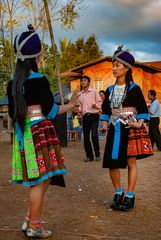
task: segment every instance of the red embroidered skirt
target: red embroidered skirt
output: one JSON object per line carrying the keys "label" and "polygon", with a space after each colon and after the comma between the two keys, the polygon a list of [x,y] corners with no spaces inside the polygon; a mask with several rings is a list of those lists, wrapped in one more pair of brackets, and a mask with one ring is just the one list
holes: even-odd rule
{"label": "red embroidered skirt", "polygon": [[153,155],[153,152],[151,143],[149,135],[145,126],[143,124],[142,127],[139,129],[130,128],[129,130],[128,141],[127,156],[130,157],[135,157],[138,159],[145,158],[151,155]]}

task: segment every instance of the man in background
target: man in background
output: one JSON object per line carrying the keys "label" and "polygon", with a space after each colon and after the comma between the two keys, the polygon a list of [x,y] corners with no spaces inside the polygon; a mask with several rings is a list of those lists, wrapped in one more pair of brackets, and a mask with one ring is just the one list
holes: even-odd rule
{"label": "man in background", "polygon": [[158,100],[156,98],[156,91],[154,90],[149,90],[148,93],[148,98],[151,102],[149,109],[150,118],[149,129],[149,134],[151,139],[152,147],[154,146],[154,143],[156,143],[158,151],[161,151],[161,137],[159,128],[160,118],[160,104]]}
{"label": "man in background", "polygon": [[[82,90],[78,99],[80,106],[80,111],[83,117],[83,124],[84,144],[84,148],[86,153],[86,157],[85,162],[89,162],[94,160],[94,154],[95,152],[95,158],[97,162],[101,159],[100,156],[100,150],[98,136],[99,113],[101,110],[102,101],[98,92],[95,88],[91,88],[90,85],[90,78],[87,76],[83,76],[81,79],[81,86]],[[90,139],[90,134],[91,132],[92,144],[93,142],[94,153],[93,152],[92,145]]]}

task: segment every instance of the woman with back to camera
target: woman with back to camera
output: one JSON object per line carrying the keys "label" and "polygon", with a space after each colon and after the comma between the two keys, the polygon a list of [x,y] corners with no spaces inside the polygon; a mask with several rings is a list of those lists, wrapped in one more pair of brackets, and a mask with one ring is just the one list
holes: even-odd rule
{"label": "woman with back to camera", "polygon": [[[109,168],[109,172],[115,191],[114,198],[111,204],[111,209],[127,211],[134,207],[135,196],[134,192],[137,180],[138,174],[136,159],[140,159],[152,155],[152,149],[150,140],[143,122],[149,120],[149,116],[147,106],[141,90],[139,86],[133,82],[132,71],[132,67],[135,61],[133,56],[128,52],[123,50],[121,45],[114,54],[112,60],[112,68],[113,74],[116,79],[115,84],[107,88],[105,99],[102,106],[102,112],[101,119],[103,122],[103,129],[107,131],[109,127],[105,148],[103,164],[103,168]],[[128,188],[125,194],[120,182],[120,168],[126,168],[128,165]]]}
{"label": "woman with back to camera", "polygon": [[[39,238],[47,238],[51,236],[52,232],[43,228],[41,220],[41,214],[43,206],[43,199],[46,191],[51,181],[53,182],[63,176],[67,171],[64,165],[64,158],[60,147],[58,138],[52,121],[57,115],[66,112],[74,107],[77,99],[77,93],[75,93],[67,105],[61,106],[54,104],[54,99],[47,79],[38,72],[37,62],[37,58],[41,51],[41,43],[39,37],[30,25],[29,31],[24,32],[15,38],[14,47],[17,58],[17,61],[13,80],[9,81],[8,87],[9,109],[9,114],[13,122],[14,131],[12,165],[12,181],[15,183],[30,187],[29,200],[29,206],[26,218],[22,225],[22,229],[28,237]],[[56,183],[61,186],[61,181]]]}

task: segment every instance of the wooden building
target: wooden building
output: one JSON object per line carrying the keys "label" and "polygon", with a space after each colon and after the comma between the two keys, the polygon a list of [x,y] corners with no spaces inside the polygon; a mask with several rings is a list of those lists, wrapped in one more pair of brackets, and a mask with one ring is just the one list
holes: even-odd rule
{"label": "wooden building", "polygon": [[[61,74],[61,77],[71,77],[71,81],[70,83],[71,87],[71,91],[73,91],[77,89],[80,89],[80,78],[82,75],[86,75],[90,77],[91,79],[91,86],[95,87],[98,91],[104,89],[102,90],[106,90],[108,86],[114,83],[115,82],[115,78],[113,77],[112,70],[112,57],[108,56],[107,56],[97,60],[86,63],[75,68],[69,70]],[[148,104],[147,94],[148,90],[152,89],[156,90],[157,93],[157,97],[161,103],[161,61],[157,61],[159,62],[135,62],[135,64],[133,67],[133,76],[135,83],[139,84],[142,89],[145,98]]]}

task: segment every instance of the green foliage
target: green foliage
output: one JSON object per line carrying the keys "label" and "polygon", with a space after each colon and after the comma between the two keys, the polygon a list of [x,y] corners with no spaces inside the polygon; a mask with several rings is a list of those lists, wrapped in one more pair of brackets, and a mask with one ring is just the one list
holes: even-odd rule
{"label": "green foliage", "polygon": [[[103,53],[101,49],[100,48],[95,35],[93,34],[86,39],[88,40],[86,40],[82,37],[78,38],[76,42],[74,43],[73,44],[70,40],[68,43],[66,38],[63,38],[65,39],[59,41],[60,47],[60,53],[59,62],[61,73],[70,69],[94,60],[98,59],[103,56]],[[70,80],[69,78],[65,78],[67,79],[63,79],[63,83],[68,84],[69,84]]]}
{"label": "green foliage", "polygon": [[[86,39],[82,38],[82,37],[77,39],[75,43],[68,41],[66,37],[64,39],[60,40],[59,41],[59,52],[57,48],[56,48],[58,59],[60,72],[63,72],[80,65],[100,58],[103,54],[102,50],[100,48],[95,35],[93,34]],[[44,59],[45,63],[43,68],[41,68],[41,72],[44,73],[49,80],[53,91],[57,90],[58,87],[57,82],[57,77],[55,67],[55,63],[54,58],[51,53],[51,49],[46,43],[44,46]],[[63,78],[61,83],[69,85],[71,79],[67,78]]]}
{"label": "green foliage", "polygon": [[56,73],[55,68],[52,67],[54,66],[46,64],[44,68],[40,68],[40,72],[46,76],[49,81],[52,92],[57,91],[58,89],[57,77]]}
{"label": "green foliage", "polygon": [[73,68],[86,63],[93,60],[98,59],[101,57],[102,57],[103,53],[101,49],[100,48],[95,35],[93,33],[86,41],[83,37],[76,39],[78,40],[74,43],[70,42],[70,40],[67,44],[66,38],[62,40],[60,40],[60,60],[59,58],[61,72],[64,71],[68,70],[71,68]]}
{"label": "green foliage", "polygon": [[[43,64],[44,65],[40,66],[40,72],[45,75],[48,79],[50,83],[51,90],[53,91],[57,91],[58,89],[57,76],[55,66],[55,61],[54,57],[52,53],[52,51],[48,44],[43,44]],[[57,47],[55,45],[55,48],[57,52],[58,55]]]}
{"label": "green foliage", "polygon": [[[59,51],[56,46],[56,53],[58,58],[59,68],[61,73],[70,69],[102,57],[102,51],[100,48],[95,35],[93,34],[86,39],[81,37],[74,42],[69,41],[65,38],[59,41]],[[7,83],[10,78],[11,74],[10,59],[10,53],[11,47],[9,41],[5,40],[0,42],[0,98],[4,97],[6,93],[6,87]],[[57,77],[55,66],[55,60],[51,49],[48,44],[43,44],[43,54],[41,64],[39,68],[40,72],[45,75],[48,79],[50,83],[51,88],[53,92],[58,90]],[[70,78],[65,78],[62,80],[63,84],[70,84]]]}
{"label": "green foliage", "polygon": [[5,97],[6,93],[6,87],[7,79],[6,75],[2,73],[2,69],[0,67],[0,99],[4,97]]}
{"label": "green foliage", "polygon": [[11,64],[10,60],[11,52],[11,46],[9,41],[4,39],[0,39],[0,98],[3,98],[6,94],[6,89],[7,83],[11,76]]}

